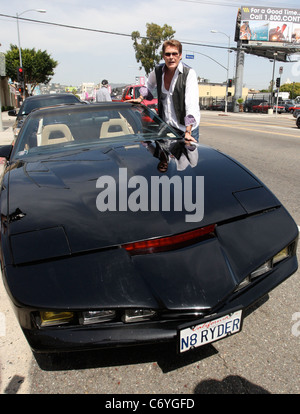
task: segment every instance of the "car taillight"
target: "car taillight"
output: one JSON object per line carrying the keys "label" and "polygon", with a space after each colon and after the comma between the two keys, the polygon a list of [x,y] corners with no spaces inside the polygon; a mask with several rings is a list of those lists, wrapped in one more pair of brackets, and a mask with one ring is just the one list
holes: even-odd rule
{"label": "car taillight", "polygon": [[164,251],[173,250],[187,246],[198,242],[203,240],[204,238],[208,238],[213,236],[215,225],[211,225],[176,235],[158,238],[125,244],[120,247],[124,248],[131,255],[137,255],[154,253]]}

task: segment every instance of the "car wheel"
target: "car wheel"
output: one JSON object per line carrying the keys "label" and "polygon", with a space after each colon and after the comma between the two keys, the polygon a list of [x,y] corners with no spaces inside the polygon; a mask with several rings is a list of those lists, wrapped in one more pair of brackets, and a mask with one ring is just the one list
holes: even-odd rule
{"label": "car wheel", "polygon": [[300,117],[298,117],[296,121],[296,124],[299,129],[300,127]]}

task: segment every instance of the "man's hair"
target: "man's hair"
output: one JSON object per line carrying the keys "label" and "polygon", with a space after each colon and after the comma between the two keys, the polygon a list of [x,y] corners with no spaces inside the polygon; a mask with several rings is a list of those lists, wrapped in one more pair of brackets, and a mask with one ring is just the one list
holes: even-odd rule
{"label": "man's hair", "polygon": [[169,39],[171,40],[166,40],[163,44],[162,49],[163,55],[165,52],[165,50],[167,46],[174,47],[178,48],[179,54],[182,54],[182,45],[179,41],[174,39]]}

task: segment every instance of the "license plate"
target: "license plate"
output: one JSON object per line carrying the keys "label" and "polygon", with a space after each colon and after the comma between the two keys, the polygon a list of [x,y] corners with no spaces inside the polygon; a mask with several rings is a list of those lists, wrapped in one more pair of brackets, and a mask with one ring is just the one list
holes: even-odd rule
{"label": "license plate", "polygon": [[179,340],[180,338],[179,350],[181,353],[200,346],[213,342],[232,334],[236,333],[241,330],[242,316],[242,309],[229,314],[220,317],[216,319],[205,321],[191,327],[180,330]]}

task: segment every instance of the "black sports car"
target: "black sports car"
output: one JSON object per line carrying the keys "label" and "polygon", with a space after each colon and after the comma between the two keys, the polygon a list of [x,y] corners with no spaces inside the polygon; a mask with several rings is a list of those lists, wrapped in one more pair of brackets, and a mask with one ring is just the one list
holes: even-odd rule
{"label": "black sports car", "polygon": [[69,104],[84,103],[74,95],[70,93],[61,93],[59,94],[46,94],[31,96],[27,97],[22,104],[18,112],[14,109],[7,112],[9,116],[16,116],[16,120],[13,126],[14,139],[16,138],[24,121],[30,112],[38,108],[42,108],[50,106],[65,104]]}
{"label": "black sports car", "polygon": [[21,327],[32,349],[37,352],[56,352],[177,340],[179,353],[222,338],[240,330],[245,309],[256,302],[297,270],[296,247],[299,229],[278,199],[250,172],[236,161],[218,151],[206,146],[188,143],[146,107],[128,103],[104,103],[100,104],[57,107],[36,110],[26,118],[14,147],[1,147],[0,154],[8,159],[2,184],[1,199],[1,260],[4,283],[13,304]]}

